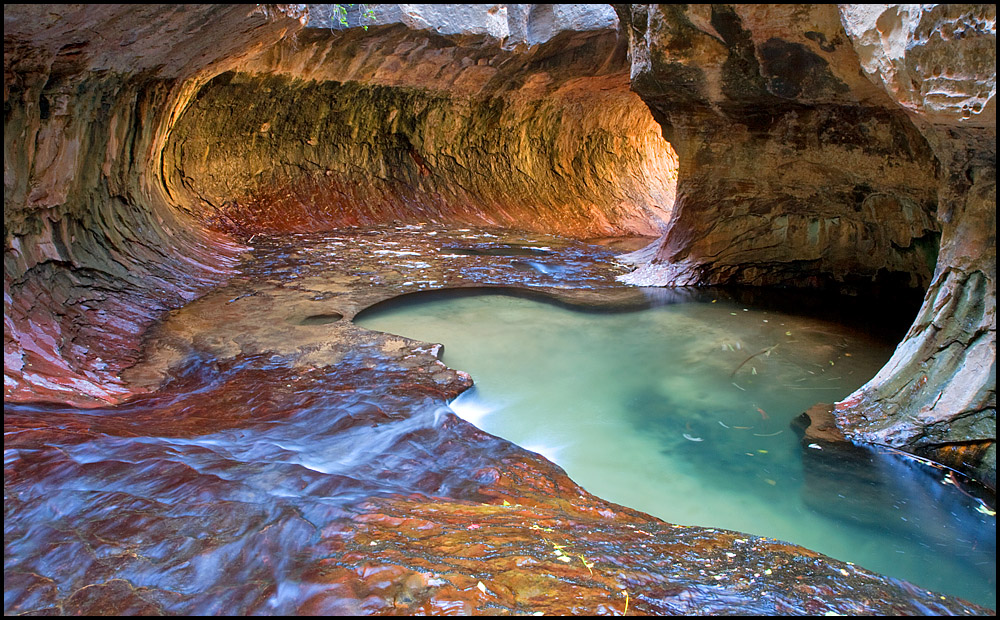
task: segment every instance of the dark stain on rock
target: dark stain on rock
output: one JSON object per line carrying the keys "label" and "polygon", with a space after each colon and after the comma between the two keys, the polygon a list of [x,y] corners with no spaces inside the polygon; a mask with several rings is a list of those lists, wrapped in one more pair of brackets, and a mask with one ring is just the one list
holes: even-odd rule
{"label": "dark stain on rock", "polygon": [[342,319],[344,315],[334,312],[321,314],[312,315],[299,320],[298,323],[302,325],[320,325],[333,323]]}
{"label": "dark stain on rock", "polygon": [[816,42],[822,51],[834,53],[837,44],[841,43],[839,36],[834,38],[834,40],[828,43],[824,33],[815,31],[808,31],[804,33],[805,37]]}
{"label": "dark stain on rock", "polygon": [[[723,77],[723,91],[727,97],[735,101],[752,101],[766,106],[768,100],[774,100],[773,94],[769,93],[756,56],[756,51],[749,31],[743,29],[740,18],[729,5],[712,5],[711,24],[722,37],[729,48],[729,55],[722,67]],[[753,124],[760,125],[761,118],[757,118]]]}
{"label": "dark stain on rock", "polygon": [[779,97],[787,99],[822,99],[832,95],[846,93],[850,88],[833,75],[826,60],[807,49],[804,45],[775,38],[771,38],[760,46],[759,52],[761,71],[768,83],[768,90]]}

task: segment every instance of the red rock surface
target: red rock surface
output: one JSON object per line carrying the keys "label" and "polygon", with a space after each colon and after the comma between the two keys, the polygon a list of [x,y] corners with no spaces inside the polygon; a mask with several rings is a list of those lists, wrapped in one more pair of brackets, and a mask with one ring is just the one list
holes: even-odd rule
{"label": "red rock surface", "polygon": [[[518,285],[574,305],[638,304],[634,289],[610,286],[609,249],[549,237],[404,228],[260,240],[253,261],[228,285],[171,314],[151,335],[146,360],[132,371],[149,385],[166,376],[166,386],[116,407],[83,410],[60,406],[8,404],[5,413],[5,609],[6,613],[333,614],[478,613],[627,614],[849,614],[987,613],[980,608],[778,541],[714,529],[677,526],[592,496],[546,459],[477,429],[443,405],[471,384],[468,376],[440,364],[435,346],[358,328],[348,320],[359,309],[433,278],[469,285]],[[519,268],[504,252],[543,245],[552,249],[566,269],[547,274]],[[446,248],[404,277],[396,268],[420,248]],[[310,323],[309,316],[346,317],[329,323]],[[397,248],[398,255],[378,255],[376,249]]]}

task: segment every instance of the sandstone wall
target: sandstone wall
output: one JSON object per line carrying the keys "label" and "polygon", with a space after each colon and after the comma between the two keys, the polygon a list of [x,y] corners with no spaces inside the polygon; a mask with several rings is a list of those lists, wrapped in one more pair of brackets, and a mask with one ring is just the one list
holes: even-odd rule
{"label": "sandstone wall", "polygon": [[120,371],[136,361],[141,333],[166,309],[182,305],[228,274],[241,247],[223,236],[206,231],[175,205],[166,191],[157,161],[177,111],[185,105],[197,76],[215,66],[228,66],[253,46],[280,39],[292,27],[302,27],[296,18],[253,13],[252,7],[163,5],[42,6],[22,5],[4,10],[4,168],[4,312],[5,400],[46,400],[86,406],[123,400],[134,392],[118,378]]}
{"label": "sandstone wall", "polygon": [[668,230],[656,244],[629,257],[639,266],[627,281],[648,284],[748,283],[753,284],[826,284],[847,292],[861,283],[929,287],[919,316],[891,361],[876,378],[838,406],[838,420],[852,438],[923,452],[970,472],[995,487],[995,73],[995,6],[947,5],[926,9],[889,5],[749,5],[675,6],[617,5],[622,24],[629,26],[632,87],[650,106],[679,157],[678,200]]}
{"label": "sandstone wall", "polygon": [[632,88],[647,102],[679,157],[678,198],[669,231],[656,246],[631,258],[640,267],[625,279],[630,283],[656,285],[735,283],[758,285],[828,286],[849,292],[874,284],[895,288],[926,286],[930,282],[938,231],[935,220],[937,163],[929,146],[905,115],[860,74],[860,66],[833,6],[735,5],[630,5],[617,8],[630,38]]}
{"label": "sandstone wall", "polygon": [[868,76],[907,111],[931,145],[942,165],[938,214],[942,229],[941,251],[933,279],[917,319],[885,368],[871,381],[837,406],[838,423],[854,438],[914,450],[961,469],[970,470],[995,489],[996,473],[996,5],[941,5],[930,7],[911,5],[841,7],[842,20]]}
{"label": "sandstone wall", "polygon": [[312,27],[204,86],[173,128],[165,157],[170,187],[215,226],[247,232],[427,221],[500,226],[583,237],[633,233],[657,235],[668,218],[675,181],[675,157],[642,101],[629,90],[625,52],[612,23],[596,31],[561,31],[534,45],[478,34],[443,35],[393,24],[341,32]]}

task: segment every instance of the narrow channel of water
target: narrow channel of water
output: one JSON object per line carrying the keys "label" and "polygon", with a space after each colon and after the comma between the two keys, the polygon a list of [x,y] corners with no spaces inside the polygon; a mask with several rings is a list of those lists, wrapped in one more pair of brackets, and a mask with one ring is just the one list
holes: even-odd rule
{"label": "narrow channel of water", "polygon": [[450,404],[456,413],[485,430],[549,457],[591,493],[675,523],[725,528],[789,541],[915,584],[996,608],[995,518],[982,512],[981,504],[944,480],[941,471],[884,451],[870,450],[863,460],[825,459],[806,454],[789,422],[814,403],[839,401],[872,376],[890,356],[895,341],[837,322],[749,306],[719,298],[657,305],[647,310],[622,313],[581,312],[513,296],[460,294],[449,297],[406,297],[365,312],[357,322],[366,328],[444,344],[443,362],[472,374],[477,386]]}

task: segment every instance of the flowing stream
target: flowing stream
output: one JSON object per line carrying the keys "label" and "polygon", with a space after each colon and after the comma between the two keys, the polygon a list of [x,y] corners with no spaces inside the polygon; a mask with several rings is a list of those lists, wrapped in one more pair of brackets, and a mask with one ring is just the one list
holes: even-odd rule
{"label": "flowing stream", "polygon": [[[841,398],[880,368],[900,334],[877,337],[873,322],[862,329],[778,309],[758,291],[754,305],[738,305],[733,291],[642,289],[607,285],[620,272],[610,247],[521,233],[409,226],[258,239],[251,260],[231,283],[169,314],[147,334],[147,347],[130,380],[157,387],[118,405],[83,409],[56,403],[4,403],[4,614],[330,615],[483,608],[471,572],[487,567],[499,581],[520,569],[523,556],[553,563],[545,539],[509,533],[522,507],[496,512],[497,493],[554,494],[532,514],[554,514],[569,500],[580,510],[606,501],[584,496],[576,503],[574,484],[553,491],[550,467],[512,442],[546,455],[592,493],[678,523],[727,528],[789,540],[892,577],[864,576],[794,549],[772,552],[740,535],[723,551],[716,543],[735,536],[710,529],[665,527],[671,535],[632,528],[626,517],[574,536],[601,556],[589,593],[620,604],[617,567],[662,563],[640,580],[667,611],[811,613],[873,608],[926,613],[963,608],[892,578],[995,606],[995,520],[937,470],[907,458],[870,450],[805,450],[788,422],[808,406]],[[364,327],[446,344],[443,359],[452,368],[471,372],[477,384],[439,363],[433,347]],[[549,605],[576,585],[568,578],[540,591]],[[559,290],[561,302],[526,301],[535,298]],[[464,286],[503,287],[486,296]],[[510,609],[528,610],[512,591]]]}
{"label": "flowing stream", "polygon": [[894,341],[867,327],[743,304],[711,296],[678,300],[662,289],[650,292],[665,298],[648,310],[625,312],[582,312],[539,301],[498,294],[413,295],[385,303],[362,314],[356,322],[371,329],[444,344],[443,362],[471,374],[477,385],[451,403],[452,410],[483,429],[550,458],[591,493],[675,523],[731,529],[793,542],[860,566],[991,607],[996,607],[995,520],[980,502],[952,484],[944,471],[884,450],[858,448],[853,459],[827,453],[817,444],[805,449],[789,422],[815,403],[839,401],[870,378],[891,355]]}

